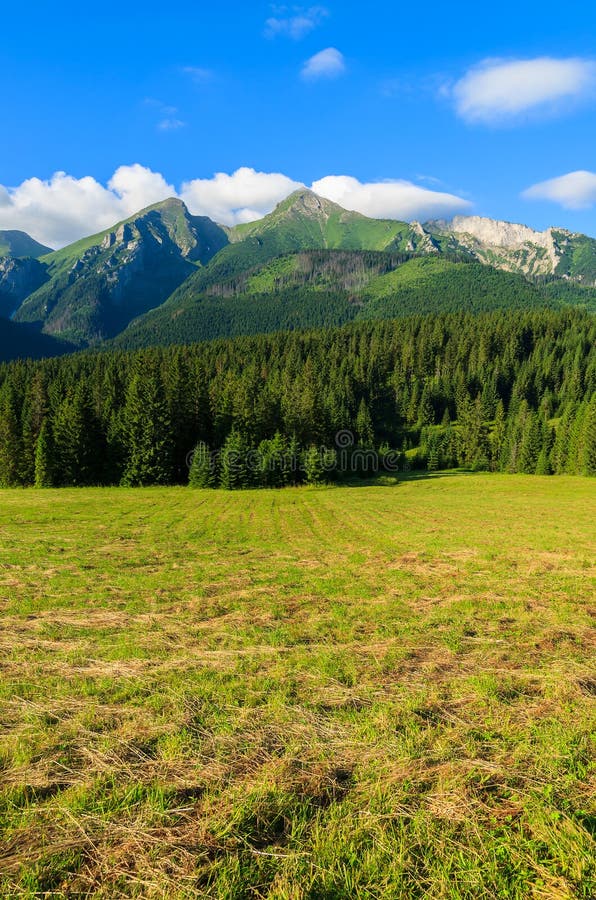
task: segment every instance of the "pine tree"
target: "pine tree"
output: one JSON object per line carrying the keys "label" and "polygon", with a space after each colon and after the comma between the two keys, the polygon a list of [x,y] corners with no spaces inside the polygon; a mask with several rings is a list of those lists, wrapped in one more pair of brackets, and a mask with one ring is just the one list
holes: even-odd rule
{"label": "pine tree", "polygon": [[552,470],[550,460],[549,452],[546,446],[543,446],[538,458],[535,470],[535,475],[552,475]]}
{"label": "pine tree", "polygon": [[160,375],[156,363],[149,359],[148,365],[133,375],[127,393],[126,402],[123,414],[126,459],[122,483],[128,486],[161,485],[170,484],[173,479],[171,424]]}
{"label": "pine tree", "polygon": [[536,413],[529,412],[523,429],[519,454],[518,471],[527,474],[534,474],[543,448],[543,439],[541,423]]}
{"label": "pine tree", "polygon": [[422,426],[434,423],[434,408],[432,403],[430,390],[428,384],[425,384],[420,399],[418,409],[418,425]]}
{"label": "pine tree", "polygon": [[21,483],[20,474],[22,444],[21,437],[21,429],[17,411],[15,394],[10,383],[7,379],[0,390],[0,487],[12,487]]}
{"label": "pine tree", "polygon": [[222,449],[220,468],[220,486],[227,490],[241,489],[248,487],[253,479],[255,473],[251,471],[249,464],[249,447],[243,435],[234,430],[229,435]]}
{"label": "pine tree", "polygon": [[481,400],[482,414],[484,421],[491,421],[495,416],[498,398],[495,382],[492,378],[488,378],[484,383],[484,385],[481,396]]}
{"label": "pine tree", "polygon": [[371,448],[374,444],[374,434],[372,418],[368,406],[362,397],[359,407],[356,419],[356,430],[359,445],[364,448]]}
{"label": "pine tree", "polygon": [[427,471],[436,471],[439,467],[439,451],[438,442],[435,435],[429,442],[428,450]]}
{"label": "pine tree", "polygon": [[55,486],[54,468],[53,464],[54,450],[51,425],[48,419],[44,419],[41,428],[36,444],[35,453],[35,487],[40,488],[47,488]]}
{"label": "pine tree", "polygon": [[195,488],[210,488],[214,486],[215,482],[215,470],[211,453],[208,446],[203,442],[199,442],[195,448],[193,454],[189,472],[189,486]]}
{"label": "pine tree", "polygon": [[88,389],[84,383],[76,388],[73,393],[65,398],[54,415],[52,426],[54,463],[54,470],[62,485],[80,486],[100,483],[103,474],[102,470],[105,464],[105,446],[94,414]]}
{"label": "pine tree", "polygon": [[302,459],[302,464],[305,480],[307,484],[312,485],[322,484],[325,480],[325,468],[322,451],[315,446],[311,446],[304,451]]}
{"label": "pine tree", "polygon": [[47,394],[44,374],[42,370],[33,373],[30,381],[26,388],[23,404],[22,417],[22,448],[20,472],[22,484],[33,485],[35,481],[35,450],[37,441],[43,421],[47,414]]}
{"label": "pine tree", "polygon": [[592,476],[596,476],[596,394],[594,394],[588,404],[584,418],[582,441],[581,464],[581,474]]}
{"label": "pine tree", "polygon": [[499,399],[496,406],[494,421],[494,425],[491,437],[491,452],[492,466],[493,470],[497,470],[506,468],[506,463],[503,459],[507,427],[504,406],[502,400]]}

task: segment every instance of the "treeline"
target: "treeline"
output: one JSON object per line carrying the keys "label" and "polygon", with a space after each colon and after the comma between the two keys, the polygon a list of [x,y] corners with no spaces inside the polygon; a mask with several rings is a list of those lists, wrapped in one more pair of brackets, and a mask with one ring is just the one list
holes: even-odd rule
{"label": "treeline", "polygon": [[[329,285],[340,291],[351,291],[360,289],[376,276],[388,273],[412,259],[424,257],[411,252],[350,251],[340,250],[313,250],[286,255],[271,261],[264,267],[255,267],[209,286],[205,292],[208,296],[229,297],[245,292],[251,280],[265,276],[270,291],[276,293],[290,289],[305,287],[318,287],[322,284]],[[454,255],[449,258],[456,262]]]}
{"label": "treeline", "polygon": [[596,319],[579,311],[543,311],[523,313],[512,311],[479,315],[459,314],[362,323],[315,332],[274,334],[131,352],[88,353],[37,362],[19,362],[0,366],[0,483],[5,486],[28,485],[48,486],[110,484],[139,485],[187,483],[192,458],[193,482],[235,487],[326,480],[346,472],[368,474],[373,459],[392,472],[398,467],[439,468],[461,466],[505,472],[596,474]]}
{"label": "treeline", "polygon": [[329,251],[307,251],[270,260],[263,266],[252,266],[232,276],[227,276],[198,290],[210,267],[191,276],[167,302],[134,321],[114,339],[112,346],[127,350],[275,331],[334,327],[365,319],[385,319],[418,315],[455,313],[465,310],[475,313],[515,309],[520,311],[560,307],[562,303],[520,275],[501,271],[453,254],[420,256],[415,254],[333,250]]}

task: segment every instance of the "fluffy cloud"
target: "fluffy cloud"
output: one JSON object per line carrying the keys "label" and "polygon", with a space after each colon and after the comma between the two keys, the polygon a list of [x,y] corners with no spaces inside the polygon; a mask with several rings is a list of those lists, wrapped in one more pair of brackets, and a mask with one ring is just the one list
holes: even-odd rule
{"label": "fluffy cloud", "polygon": [[576,210],[588,208],[596,204],[596,174],[589,171],[579,170],[538,183],[525,190],[522,194],[524,198],[534,200],[547,200],[557,203],[566,208]]}
{"label": "fluffy cloud", "polygon": [[175,193],[162,176],[142,166],[136,165],[119,167],[105,187],[90,176],[77,179],[62,172],[56,172],[49,181],[31,177],[15,188],[0,187],[0,229],[14,229],[26,231],[39,241],[53,247],[60,247],[85,235],[103,230],[140,209]]}
{"label": "fluffy cloud", "polygon": [[[193,214],[207,216],[223,224],[231,225],[255,220],[265,215],[290,194],[304,185],[280,173],[267,173],[244,167],[231,174],[218,173],[212,177],[188,181],[178,190],[160,174],[140,165],[119,167],[105,187],[89,175],[79,180],[60,171],[47,181],[32,177],[15,188],[0,187],[0,229],[16,229],[25,231],[49,246],[58,247],[111,226],[147,206],[173,196],[183,199]],[[311,185],[314,191],[349,208],[370,216],[403,219],[424,219],[467,211],[471,203],[454,195],[424,188],[406,181],[381,182],[364,184],[349,176],[327,176]]]}
{"label": "fluffy cloud", "polygon": [[327,48],[314,55],[305,62],[302,68],[301,74],[304,80],[317,80],[321,78],[334,78],[344,73],[346,69],[345,60],[342,53],[335,48]]}
{"label": "fluffy cloud", "polygon": [[255,220],[266,214],[279,202],[295,190],[303,186],[282,174],[258,172],[251,168],[243,167],[232,174],[218,173],[211,179],[196,179],[183,184],[180,195],[194,215],[206,215],[221,223],[230,225]]}
{"label": "fluffy cloud", "polygon": [[175,187],[168,183],[162,175],[138,164],[128,166],[122,166],[118,168],[108,183],[109,192],[117,198],[127,216],[147,206],[176,195]]}
{"label": "fluffy cloud", "polygon": [[468,211],[472,205],[469,201],[452,194],[430,190],[404,180],[383,182],[363,183],[350,176],[328,176],[313,183],[312,188],[318,194],[331,200],[348,209],[357,211],[370,217],[409,220],[421,220],[452,215],[458,212]]}
{"label": "fluffy cloud", "polygon": [[453,98],[457,113],[467,121],[488,124],[501,124],[529,113],[551,113],[558,110],[564,102],[581,100],[593,94],[596,86],[596,64],[591,60],[578,58],[558,59],[547,57],[541,57],[536,59],[507,61],[501,60],[486,60],[470,70],[447,91]]}
{"label": "fluffy cloud", "polygon": [[329,14],[328,10],[320,5],[308,8],[293,8],[292,15],[287,15],[288,7],[280,7],[275,10],[276,14],[268,19],[265,24],[265,37],[273,38],[279,36],[286,36],[295,40],[299,40],[316,28]]}

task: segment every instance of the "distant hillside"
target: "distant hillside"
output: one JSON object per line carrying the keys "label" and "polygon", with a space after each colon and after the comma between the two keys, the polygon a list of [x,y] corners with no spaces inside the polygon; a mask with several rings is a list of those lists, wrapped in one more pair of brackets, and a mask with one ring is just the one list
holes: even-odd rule
{"label": "distant hillside", "polygon": [[14,317],[16,321],[34,323],[46,333],[58,335],[80,344],[95,343],[118,333],[136,316],[162,303],[196,268],[209,260],[227,241],[226,232],[207,218],[191,216],[182,201],[172,199],[150,207],[111,229],[90,237],[43,257],[48,273],[48,281],[27,297]]}
{"label": "distant hillside", "polygon": [[219,337],[290,329],[327,327],[365,318],[390,318],[410,315],[464,310],[476,312],[510,308],[528,309],[559,304],[540,287],[531,284],[521,276],[496,270],[480,264],[442,256],[420,257],[411,254],[352,251],[310,251],[279,257],[259,267],[209,286],[199,296],[179,292],[165,304],[133,322],[114,341],[115,346],[130,348],[159,344],[182,343]]}
{"label": "distant hillside", "polygon": [[302,189],[292,194],[261,220],[228,228],[191,214],[181,200],[171,199],[150,207],[107,230],[37,258],[0,257],[0,314],[31,324],[44,333],[59,336],[83,348],[116,338],[119,346],[133,346],[289,328],[339,324],[357,318],[393,316],[438,311],[479,310],[542,305],[577,305],[593,311],[596,307],[596,240],[553,227],[541,233],[521,225],[474,216],[424,223],[372,219]]}
{"label": "distant hillside", "polygon": [[44,246],[32,238],[27,233],[17,230],[0,230],[0,257],[30,257],[36,259],[45,254],[52,252],[51,248]]}

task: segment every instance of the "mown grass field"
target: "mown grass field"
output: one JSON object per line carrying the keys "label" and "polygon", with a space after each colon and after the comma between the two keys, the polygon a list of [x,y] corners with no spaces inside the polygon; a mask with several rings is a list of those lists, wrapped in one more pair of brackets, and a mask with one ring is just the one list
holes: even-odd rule
{"label": "mown grass field", "polygon": [[184,489],[0,491],[0,830],[0,897],[302,898],[533,898],[539,900],[589,899],[596,894],[593,735],[595,722],[594,483],[593,479],[449,474],[381,486],[226,493]]}

